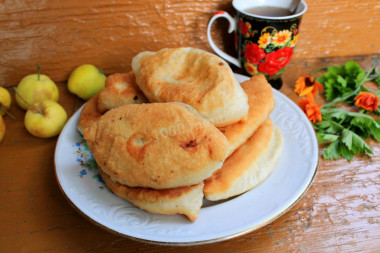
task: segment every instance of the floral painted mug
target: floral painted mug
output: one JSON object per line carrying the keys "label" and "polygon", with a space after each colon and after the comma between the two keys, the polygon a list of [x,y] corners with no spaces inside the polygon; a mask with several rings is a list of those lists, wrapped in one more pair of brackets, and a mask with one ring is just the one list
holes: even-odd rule
{"label": "floral painted mug", "polygon": [[[237,13],[234,19],[226,11],[217,11],[208,23],[207,31],[207,35],[210,45],[216,54],[238,67],[243,69],[245,73],[251,76],[261,73],[265,75],[269,83],[276,89],[280,89],[282,85],[281,75],[291,58],[294,48],[299,37],[299,32],[302,15],[307,11],[307,4],[302,0],[297,8],[293,13],[289,11],[294,0],[265,0],[261,1],[243,0],[233,0],[232,4]],[[219,49],[213,41],[211,35],[211,27],[213,22],[220,17],[226,18],[229,22],[229,33],[235,31],[235,48],[237,52],[237,58],[231,56]]]}

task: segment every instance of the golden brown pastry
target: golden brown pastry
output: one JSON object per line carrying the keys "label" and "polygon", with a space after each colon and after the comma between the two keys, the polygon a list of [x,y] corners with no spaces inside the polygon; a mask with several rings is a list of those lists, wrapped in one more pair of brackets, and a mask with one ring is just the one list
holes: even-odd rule
{"label": "golden brown pastry", "polygon": [[125,105],[109,111],[102,116],[96,123],[85,129],[83,135],[97,163],[113,180],[130,187],[142,187],[158,189],[166,189],[197,184],[210,176],[215,171],[220,168],[227,155],[228,142],[225,136],[215,127],[205,120],[199,117],[183,106],[176,103],[153,103],[149,104],[141,104]]}
{"label": "golden brown pastry", "polygon": [[199,211],[202,205],[203,197],[203,182],[195,185],[180,187],[169,189],[157,190],[148,188],[134,187],[129,187],[112,180],[109,176],[100,169],[99,170],[100,174],[102,177],[108,188],[118,196],[130,202],[141,209],[154,213],[170,215],[175,214],[182,214],[187,216],[190,221],[194,221],[198,218]]}
{"label": "golden brown pastry", "polygon": [[244,91],[248,97],[249,109],[248,114],[245,120],[242,120],[234,124],[219,128],[220,131],[226,136],[229,143],[229,150],[228,154],[231,154],[235,150],[250,137],[257,128],[268,118],[270,114],[273,110],[275,106],[275,101],[272,90],[271,86],[267,81],[264,75],[260,74],[252,77],[251,79],[244,82],[241,85]]}
{"label": "golden brown pastry", "polygon": [[82,134],[83,134],[83,130],[101,117],[102,113],[99,111],[97,106],[98,102],[99,93],[89,99],[83,107],[83,108],[81,112],[77,126],[78,131]]}
{"label": "golden brown pastry", "polygon": [[132,68],[136,76],[136,82],[150,102],[181,102],[190,105],[196,109],[200,115],[216,126],[223,126],[237,122],[246,116],[248,112],[248,99],[228,64],[222,59],[215,55],[199,49],[191,48],[176,48],[172,49],[163,49],[157,52],[143,52],[134,57],[132,63]]}
{"label": "golden brown pastry", "polygon": [[133,71],[126,73],[116,73],[111,75],[106,78],[105,84],[105,88],[100,91],[99,95],[98,104],[98,108],[101,113],[104,113],[109,110],[127,104],[138,104],[147,102],[147,100],[137,85],[135,80],[135,76]]}
{"label": "golden brown pastry", "polygon": [[259,127],[249,139],[227,158],[221,169],[217,171],[209,178],[205,180],[204,193],[206,199],[214,201],[232,197],[248,191],[262,182],[269,176],[275,167],[282,151],[283,139],[281,130],[272,123],[271,119],[268,119]]}

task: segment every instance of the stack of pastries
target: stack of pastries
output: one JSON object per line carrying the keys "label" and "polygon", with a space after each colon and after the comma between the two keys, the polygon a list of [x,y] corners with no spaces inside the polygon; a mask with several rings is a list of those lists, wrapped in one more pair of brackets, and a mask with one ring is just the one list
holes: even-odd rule
{"label": "stack of pastries", "polygon": [[214,201],[230,198],[241,194],[251,189],[266,179],[273,170],[282,152],[283,139],[281,130],[273,124],[269,116],[275,105],[272,89],[263,75],[258,75],[240,84],[227,63],[219,57],[205,51],[193,48],[161,49],[157,52],[141,52],[133,58],[131,72],[114,74],[107,77],[104,89],[90,99],[83,107],[78,124],[78,130],[82,134],[98,165],[100,174],[108,188],[115,194],[140,208],[153,213],[166,214],[185,214],[191,222],[196,220],[204,198]]}

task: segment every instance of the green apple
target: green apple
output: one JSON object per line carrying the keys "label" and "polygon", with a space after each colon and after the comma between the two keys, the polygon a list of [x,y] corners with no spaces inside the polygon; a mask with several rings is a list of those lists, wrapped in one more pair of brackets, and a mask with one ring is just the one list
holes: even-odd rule
{"label": "green apple", "polygon": [[25,76],[20,82],[17,87],[16,97],[16,101],[18,105],[22,108],[26,110],[29,106],[34,104],[45,100],[49,100],[58,101],[59,97],[59,93],[57,85],[47,76],[39,73],[39,67],[37,69],[38,73]]}
{"label": "green apple", "polygon": [[68,88],[70,92],[85,100],[87,100],[104,88],[105,84],[106,76],[98,69],[94,65],[88,64],[83,64],[76,68],[70,75],[68,81]]}
{"label": "green apple", "polygon": [[3,87],[0,87],[0,116],[2,116],[9,110],[11,103],[11,96],[8,90]]}
{"label": "green apple", "polygon": [[63,107],[55,101],[49,100],[44,100],[29,107],[25,115],[24,122],[26,128],[29,133],[37,137],[46,138],[52,137],[58,135],[61,131],[65,124],[67,120],[67,114]]}
{"label": "green apple", "polygon": [[6,129],[5,122],[2,116],[0,116],[0,143],[3,139],[5,134]]}

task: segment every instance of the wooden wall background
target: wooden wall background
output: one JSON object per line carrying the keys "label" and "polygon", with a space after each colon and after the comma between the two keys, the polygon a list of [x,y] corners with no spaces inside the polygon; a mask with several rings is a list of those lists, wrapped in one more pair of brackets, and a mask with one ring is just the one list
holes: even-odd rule
{"label": "wooden wall background", "polygon": [[[40,64],[43,73],[47,74],[56,82],[65,81],[72,70],[80,64],[91,63],[102,69],[106,74],[129,71],[131,59],[140,51],[148,50],[155,51],[165,47],[190,46],[212,51],[207,42],[206,27],[210,16],[216,11],[222,9],[234,14],[230,0],[210,0],[206,1],[186,0],[115,0],[111,1],[97,0],[64,0],[1,0],[0,8],[0,86],[15,86],[23,76],[35,72],[36,65]],[[293,59],[298,59],[366,55],[380,52],[380,0],[307,0],[308,10],[303,19],[300,37]],[[216,25],[215,37],[219,45],[228,47],[233,44],[226,42],[231,38],[220,30],[226,29],[227,21],[219,21]]]}

